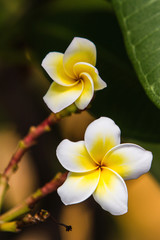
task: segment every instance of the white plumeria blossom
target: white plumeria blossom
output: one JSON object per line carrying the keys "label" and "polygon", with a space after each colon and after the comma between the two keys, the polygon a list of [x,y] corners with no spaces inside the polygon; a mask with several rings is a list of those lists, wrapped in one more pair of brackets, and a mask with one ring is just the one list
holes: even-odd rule
{"label": "white plumeria blossom", "polygon": [[65,182],[57,190],[62,202],[66,205],[75,204],[85,200],[93,194],[95,201],[105,210],[114,215],[121,215],[126,213],[128,209],[128,194],[126,185],[124,180],[134,179],[149,171],[152,160],[152,153],[135,144],[120,144],[120,129],[110,118],[102,117],[92,122],[87,128],[84,137],[84,141],[73,142],[66,139],[61,142],[57,148],[57,156],[63,167],[70,171]]}
{"label": "white plumeria blossom", "polygon": [[94,43],[84,38],[75,37],[70,44],[66,50],[64,54],[59,52],[52,52],[48,53],[42,62],[42,66],[52,79],[54,81],[45,95],[43,99],[52,112],[57,113],[74,103],[78,109],[82,110],[86,108],[92,99],[94,94],[94,91],[103,89],[107,86],[105,82],[100,78],[98,71],[95,67],[96,61],[96,48]]}

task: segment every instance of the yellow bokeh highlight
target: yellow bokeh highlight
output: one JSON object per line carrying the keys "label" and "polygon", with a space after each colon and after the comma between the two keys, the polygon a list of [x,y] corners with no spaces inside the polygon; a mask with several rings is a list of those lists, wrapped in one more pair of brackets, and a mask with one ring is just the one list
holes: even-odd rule
{"label": "yellow bokeh highlight", "polygon": [[[17,172],[12,177],[9,182],[9,188],[6,194],[4,201],[4,205],[6,208],[10,208],[14,206],[25,199],[26,197],[38,187],[38,176],[34,162],[30,154],[28,153],[24,155],[23,159],[24,160],[19,163],[19,168]],[[9,162],[10,159],[17,146],[17,142],[19,141],[20,137],[16,131],[14,127],[14,126],[7,125],[5,126],[7,127],[3,126],[3,130],[1,127],[0,134],[0,172],[2,173]]]}
{"label": "yellow bokeh highlight", "polygon": [[126,181],[129,195],[128,209],[129,209],[127,214],[120,216],[114,218],[120,226],[123,236],[123,240],[159,240],[160,238],[160,186],[151,174],[146,174],[135,180]]}

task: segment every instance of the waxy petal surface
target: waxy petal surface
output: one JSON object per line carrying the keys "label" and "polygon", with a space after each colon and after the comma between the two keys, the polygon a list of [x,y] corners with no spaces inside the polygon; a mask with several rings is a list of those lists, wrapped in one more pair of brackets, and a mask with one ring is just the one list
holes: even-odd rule
{"label": "waxy petal surface", "polygon": [[85,173],[69,173],[67,178],[63,185],[60,187],[59,187],[57,191],[62,201],[65,205],[68,205],[77,203],[81,202],[85,200],[92,195],[96,188],[99,180],[100,172],[99,170],[94,170],[96,171],[93,171]]}
{"label": "waxy petal surface", "polygon": [[79,78],[80,74],[83,72],[88,73],[91,77],[93,81],[94,85],[94,90],[100,90],[106,87],[107,85],[100,77],[98,73],[98,70],[92,65],[88,63],[82,62],[78,62],[80,63],[76,63],[73,67],[74,72],[77,78]]}
{"label": "waxy petal surface", "polygon": [[88,153],[84,144],[84,141],[75,142],[65,139],[58,145],[56,152],[58,158],[63,167],[69,171],[74,172],[85,172],[93,170],[97,168],[97,166],[95,162],[93,160]]}
{"label": "waxy petal surface", "polygon": [[83,90],[83,83],[82,81],[77,84],[71,87],[68,87],[62,86],[54,82],[51,85],[45,96],[43,98],[45,102],[50,109],[52,111],[55,113],[59,112],[70,105],[77,100],[77,99],[81,94]]}
{"label": "waxy petal surface", "polygon": [[50,52],[50,53],[46,55],[46,56],[42,62],[42,66],[51,78],[57,83],[63,86],[72,86],[76,84],[76,80],[67,75],[65,71],[64,72],[63,62],[63,58],[64,54],[57,52]]}
{"label": "waxy petal surface", "polygon": [[93,81],[91,77],[88,73],[81,73],[80,76],[80,80],[81,78],[84,84],[84,87],[82,92],[80,96],[75,102],[76,106],[80,109],[82,110],[86,108],[92,99],[93,98],[94,90],[94,86]]}
{"label": "waxy petal surface", "polygon": [[94,199],[98,202],[103,209],[109,212],[114,215],[121,215],[126,213],[127,212],[128,194],[125,182],[123,180],[118,174],[111,170],[106,168],[102,168],[102,172],[101,173],[99,182],[97,187],[94,193],[93,194]]}
{"label": "waxy petal surface", "polygon": [[89,63],[94,66],[95,66],[96,62],[96,48],[94,44],[95,43],[93,43],[87,39],[83,38],[75,37],[70,44],[66,50],[64,54],[63,63],[66,73],[70,76],[74,78],[75,76],[73,69],[74,64],[78,62],[85,62]]}
{"label": "waxy petal surface", "polygon": [[118,126],[114,123],[114,121],[109,118],[105,117],[102,117],[97,120],[93,121],[87,128],[86,130],[84,140],[85,138],[85,144],[88,151],[91,156],[97,163],[101,163],[102,159],[111,148],[119,144],[120,142],[120,130]]}
{"label": "waxy petal surface", "polygon": [[138,178],[138,177],[147,172],[148,172],[151,166],[152,158],[153,158],[152,153],[135,144],[120,144],[109,151],[106,155],[103,160],[103,164],[104,164],[109,168],[113,169],[115,171],[125,179],[125,180]]}

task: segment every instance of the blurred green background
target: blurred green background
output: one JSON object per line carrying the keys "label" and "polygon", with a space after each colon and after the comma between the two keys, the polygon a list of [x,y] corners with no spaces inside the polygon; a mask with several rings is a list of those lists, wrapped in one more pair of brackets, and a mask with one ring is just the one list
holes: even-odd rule
{"label": "blurred green background", "polygon": [[[98,92],[89,111],[94,117],[105,116],[111,117],[121,129],[123,142],[131,141],[139,144],[152,151],[154,155],[154,159],[151,171],[158,180],[160,180],[160,110],[149,100],[137,78],[126,52],[120,28],[113,10],[110,1],[98,0],[38,0],[1,0],[0,3],[0,111],[0,129],[11,125],[15,127],[17,132],[22,136],[26,134],[29,126],[38,124],[50,113],[42,99],[48,88],[51,80],[43,70],[41,66],[41,63],[46,54],[51,51],[55,51],[64,52],[72,40],[75,36],[87,38],[95,43],[97,50],[97,68],[103,80],[107,83],[108,87],[102,91]],[[55,149],[63,135],[59,127],[54,127],[54,131],[41,138],[38,145],[33,148],[31,154],[34,159],[40,186],[53,177],[53,174],[62,169],[57,162],[55,154]],[[120,230],[114,231],[118,228],[117,224],[110,215],[103,212],[94,204],[96,218],[93,239],[123,239]],[[44,201],[44,208],[48,207],[55,216],[59,216],[61,205],[60,201],[55,193],[51,197]],[[49,239],[59,239],[60,237],[57,227],[50,223],[43,225],[49,233]],[[12,234],[0,233],[0,239],[21,239]],[[106,223],[101,225],[100,222]],[[103,227],[107,225],[107,229]]]}

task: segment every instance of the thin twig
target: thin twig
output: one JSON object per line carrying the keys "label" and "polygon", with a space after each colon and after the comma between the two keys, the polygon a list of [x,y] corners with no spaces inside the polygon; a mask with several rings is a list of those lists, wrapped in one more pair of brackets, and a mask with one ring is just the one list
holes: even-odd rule
{"label": "thin twig", "polygon": [[36,140],[42,135],[47,132],[50,131],[51,127],[56,123],[62,118],[70,115],[73,113],[79,112],[79,111],[73,103],[72,105],[67,108],[56,114],[52,113],[42,122],[37,126],[36,127],[34,126],[30,127],[28,134],[21,140],[20,140],[17,148],[15,152],[12,156],[7,167],[5,169],[3,173],[4,174],[0,174],[0,212],[2,207],[2,206],[5,195],[6,192],[8,188],[8,184],[9,180],[13,173],[15,173],[18,168],[18,164],[27,150],[31,148],[32,146],[36,144]]}
{"label": "thin twig", "polygon": [[18,168],[18,164],[27,150],[37,143],[36,142],[36,141],[38,137],[39,137],[50,130],[52,125],[53,125],[59,121],[62,115],[58,114],[51,113],[46,119],[37,126],[35,128],[34,126],[30,127],[28,134],[21,140],[19,141],[18,146],[15,152],[12,156],[7,167],[5,169],[3,173],[3,174],[0,175],[0,211],[2,206],[4,197],[6,192],[8,188],[8,182],[13,173],[15,173]]}
{"label": "thin twig", "polygon": [[47,183],[42,187],[38,189],[32,194],[28,197],[21,203],[15,207],[14,207],[10,210],[6,212],[0,216],[0,223],[2,223],[10,221],[15,219],[31,211],[34,207],[37,202],[52,192],[57,190],[57,188],[63,184],[67,176],[67,172],[63,173],[58,173],[51,181]]}
{"label": "thin twig", "polygon": [[53,113],[37,126],[35,128],[34,126],[30,127],[28,134],[21,140],[20,140],[17,148],[15,152],[12,156],[10,161],[8,165],[5,169],[2,175],[4,177],[9,178],[13,172],[15,172],[17,169],[17,165],[26,151],[31,147],[36,144],[36,141],[38,137],[42,135],[46,132],[50,131],[52,125],[53,125],[58,122],[60,118],[55,114]]}
{"label": "thin twig", "polygon": [[41,210],[37,212],[33,215],[29,213],[25,215],[22,219],[14,221],[0,223],[0,231],[14,232],[18,232],[29,226],[37,224],[46,222],[49,218],[50,219],[55,223],[58,225],[63,226],[66,230],[67,232],[72,231],[72,226],[70,225],[65,225],[67,224],[57,222],[57,221],[51,214],[51,213],[46,210],[42,209]]}

